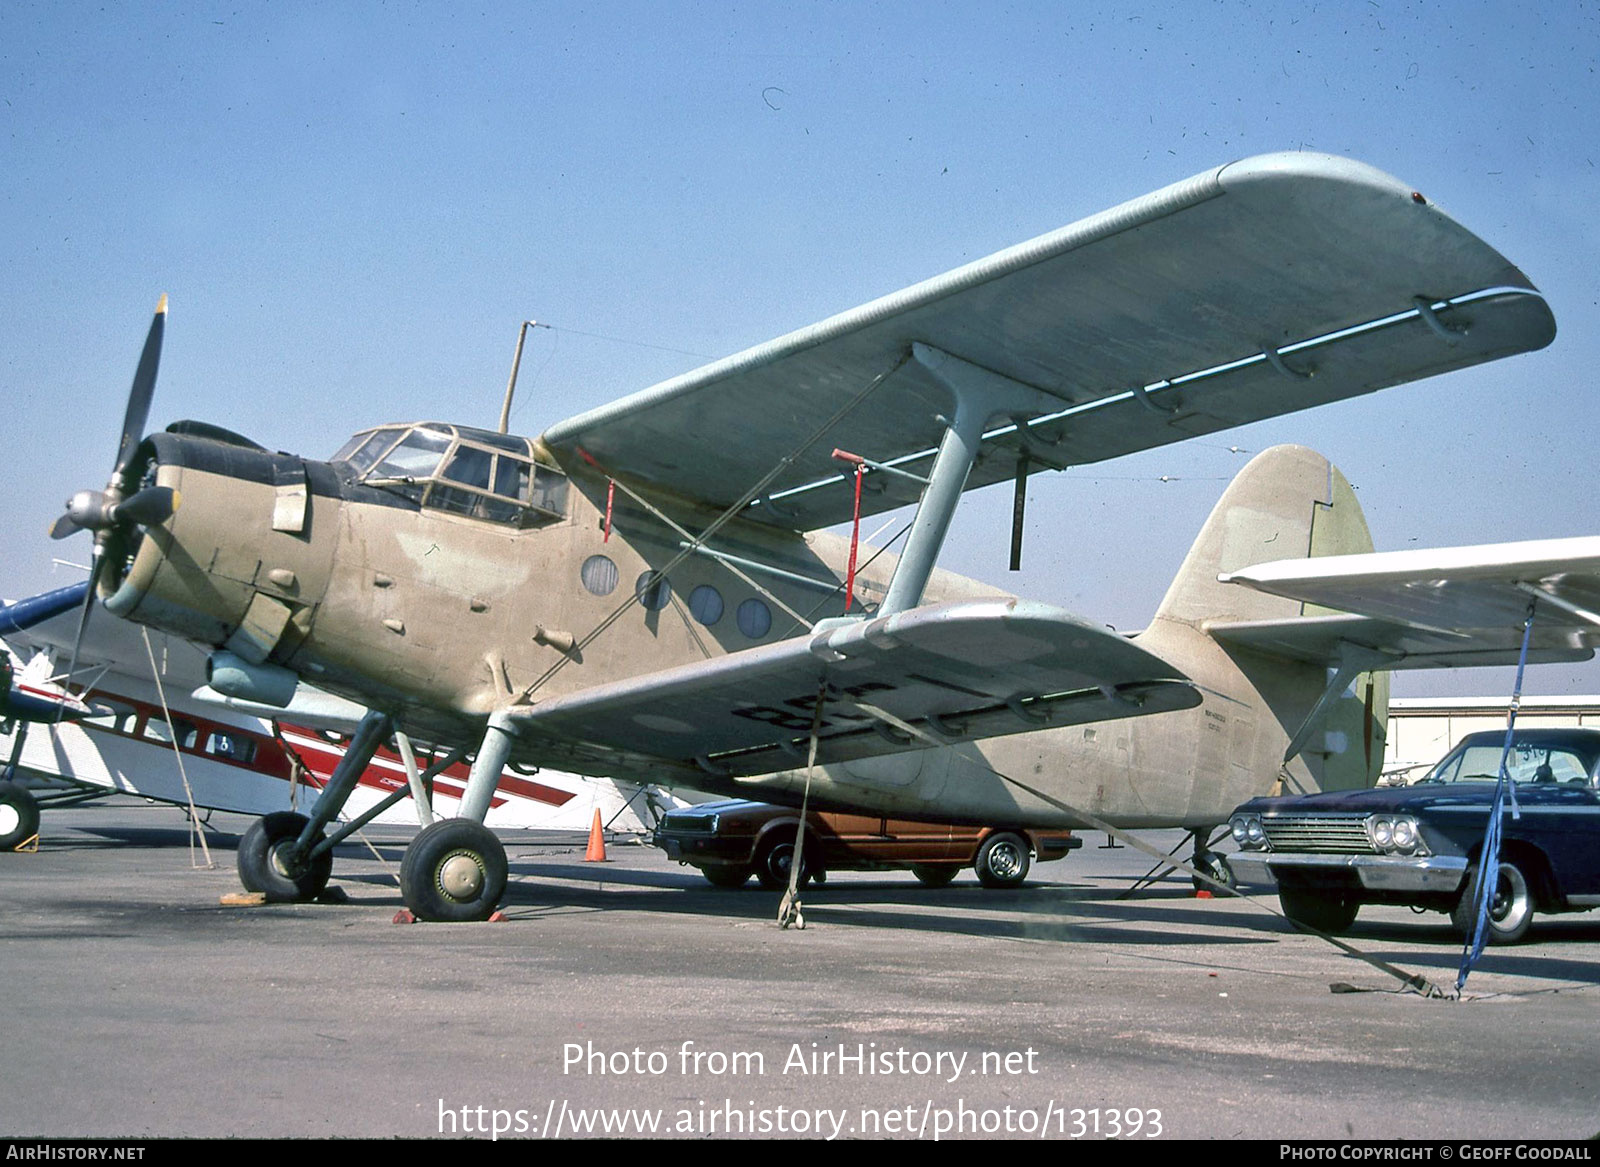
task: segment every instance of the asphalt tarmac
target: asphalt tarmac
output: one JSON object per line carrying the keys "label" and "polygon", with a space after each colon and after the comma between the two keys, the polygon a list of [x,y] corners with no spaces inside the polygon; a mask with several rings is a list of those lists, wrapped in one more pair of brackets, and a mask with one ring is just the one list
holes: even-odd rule
{"label": "asphalt tarmac", "polygon": [[[582,839],[508,835],[513,881],[500,924],[396,925],[402,833],[387,829],[340,850],[333,878],[346,903],[228,908],[219,899],[237,890],[232,849],[249,820],[217,814],[207,832],[214,868],[192,853],[185,819],[173,808],[111,804],[48,813],[38,853],[0,855],[0,974],[7,991],[0,1136],[531,1137],[580,1135],[988,1138],[1011,1137],[1434,1139],[1590,1137],[1600,1126],[1600,914],[1538,918],[1529,944],[1488,952],[1460,1000],[1424,999],[1384,973],[1241,899],[1195,899],[1186,877],[1122,898],[1149,863],[1140,852],[1089,845],[1010,892],[984,891],[968,873],[944,890],[924,890],[908,873],[838,874],[805,894],[805,931],[778,929],[775,892],[718,890],[651,847],[612,842],[607,864],[584,864]],[[1443,916],[1367,907],[1348,940],[1385,962],[1451,986],[1461,949]]]}

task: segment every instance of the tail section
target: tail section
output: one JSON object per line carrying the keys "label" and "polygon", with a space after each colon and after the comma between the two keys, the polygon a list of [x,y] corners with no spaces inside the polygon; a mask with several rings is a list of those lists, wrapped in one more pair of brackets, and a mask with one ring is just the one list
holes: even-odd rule
{"label": "tail section", "polygon": [[[1301,446],[1279,446],[1257,455],[1234,479],[1207,520],[1161,604],[1147,635],[1149,644],[1210,689],[1234,699],[1218,705],[1230,723],[1224,790],[1211,792],[1225,802],[1236,788],[1262,794],[1277,780],[1291,789],[1342,789],[1373,785],[1382,768],[1388,697],[1388,674],[1361,674],[1320,715],[1304,749],[1286,766],[1283,759],[1286,744],[1306,722],[1331,682],[1333,661],[1315,661],[1221,644],[1205,633],[1209,624],[1275,620],[1328,614],[1296,601],[1217,581],[1219,574],[1270,560],[1371,551],[1373,545],[1363,512],[1347,480],[1325,457]],[[1205,801],[1197,784],[1197,802]]]}

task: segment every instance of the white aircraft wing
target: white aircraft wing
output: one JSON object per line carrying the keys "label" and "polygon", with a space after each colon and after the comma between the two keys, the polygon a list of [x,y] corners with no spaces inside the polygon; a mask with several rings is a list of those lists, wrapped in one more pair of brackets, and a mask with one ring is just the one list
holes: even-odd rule
{"label": "white aircraft wing", "polygon": [[819,689],[827,685],[817,761],[828,763],[921,746],[870,710],[881,710],[949,744],[1030,730],[1193,707],[1202,698],[1181,672],[1116,633],[1046,605],[1005,598],[940,604],[832,629],[578,692],[515,712],[523,750],[550,757],[598,758],[706,768],[722,774],[755,774],[804,765]]}
{"label": "white aircraft wing", "polygon": [[1391,668],[1447,667],[1516,663],[1529,602],[1536,602],[1529,661],[1580,661],[1592,658],[1600,636],[1600,537],[1577,538],[1276,561],[1250,566],[1218,578],[1350,615],[1217,624],[1207,628],[1217,638],[1262,651],[1314,661],[1335,661],[1342,646],[1363,647],[1392,660]]}
{"label": "white aircraft wing", "polygon": [[[925,473],[951,407],[950,394],[912,345],[955,357],[1034,393],[1022,433],[1006,418],[994,419],[966,488],[1011,479],[1026,449],[1032,466],[1082,465],[1545,346],[1555,335],[1554,317],[1526,277],[1505,258],[1409,187],[1366,165],[1322,154],[1265,155],[1216,169],[557,424],[543,438],[563,461],[588,456],[614,475],[719,507],[733,504],[875,378],[889,373],[870,395],[791,462],[749,511],[752,517],[794,529],[814,529],[850,519],[853,492],[830,455],[835,448]],[[862,508],[867,514],[915,501],[895,475],[867,472]]]}

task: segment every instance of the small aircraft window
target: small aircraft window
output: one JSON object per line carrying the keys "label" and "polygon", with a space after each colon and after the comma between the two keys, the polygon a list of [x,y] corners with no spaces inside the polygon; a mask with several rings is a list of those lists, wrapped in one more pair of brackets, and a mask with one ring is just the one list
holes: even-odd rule
{"label": "small aircraft window", "polygon": [[182,748],[193,749],[198,737],[198,728],[194,723],[182,718],[174,719],[170,729],[166,719],[153,715],[145,723],[144,737],[165,744],[171,744],[173,740],[173,731],[176,730],[177,744]]}
{"label": "small aircraft window", "polygon": [[516,523],[522,512],[521,506],[513,501],[499,499],[472,491],[439,485],[434,485],[426,501],[427,506],[451,513],[508,524]]}
{"label": "small aircraft window", "polygon": [[724,613],[724,601],[719,591],[712,585],[698,585],[691,593],[688,600],[688,605],[691,615],[701,624],[708,627],[715,625],[721,618]]}
{"label": "small aircraft window", "polygon": [[761,599],[751,598],[742,602],[737,609],[736,618],[739,629],[746,636],[752,639],[758,639],[764,636],[770,631],[772,619],[770,609]]}
{"label": "small aircraft window", "polygon": [[531,463],[501,455],[496,460],[494,476],[494,493],[501,496],[520,500],[527,497],[527,490],[531,469]]}
{"label": "small aircraft window", "polygon": [[596,596],[605,596],[614,591],[619,581],[619,572],[615,563],[604,555],[594,555],[585,560],[580,569],[580,578],[586,589]]}
{"label": "small aircraft window", "polygon": [[635,592],[640,604],[651,611],[659,611],[669,603],[671,598],[671,586],[666,577],[654,571],[646,571],[636,580]]}
{"label": "small aircraft window", "polygon": [[133,708],[124,704],[95,697],[93,701],[96,705],[105,707],[107,711],[84,718],[83,723],[119,733],[131,733],[138,712]]}
{"label": "small aircraft window", "polygon": [[205,752],[225,759],[247,765],[255,759],[256,743],[245,736],[218,730],[211,734],[206,744]]}
{"label": "small aircraft window", "polygon": [[533,468],[533,481],[531,503],[535,509],[551,516],[559,517],[565,515],[568,479],[564,473],[536,464]]}
{"label": "small aircraft window", "polygon": [[345,461],[356,475],[364,474],[394,443],[401,431],[397,429],[384,429],[365,435],[358,435],[330,461]]}
{"label": "small aircraft window", "polygon": [[451,444],[452,438],[447,434],[422,428],[417,428],[410,431],[383,459],[374,469],[371,476],[379,478],[427,478],[432,476],[439,466],[442,456]]}
{"label": "small aircraft window", "polygon": [[449,462],[441,474],[444,478],[464,485],[487,489],[490,481],[492,454],[462,445]]}

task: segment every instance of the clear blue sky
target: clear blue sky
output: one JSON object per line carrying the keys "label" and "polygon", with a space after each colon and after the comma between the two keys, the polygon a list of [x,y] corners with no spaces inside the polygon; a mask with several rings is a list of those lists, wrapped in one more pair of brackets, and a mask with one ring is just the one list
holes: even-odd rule
{"label": "clear blue sky", "polygon": [[[519,321],[531,316],[559,327],[531,335],[514,429],[535,434],[553,421],[1231,159],[1295,147],[1351,155],[1399,176],[1505,252],[1550,297],[1561,332],[1550,350],[1135,458],[1035,480],[1025,572],[1005,573],[1009,492],[973,495],[958,516],[944,564],[1128,629],[1145,623],[1204,516],[1247,450],[1292,440],[1327,452],[1357,486],[1380,549],[1595,533],[1592,481],[1600,362],[1600,19],[1595,5],[1408,2],[974,5],[394,4],[98,5],[10,0],[0,7],[0,395],[7,405],[2,590],[15,595],[76,578],[48,563],[53,552],[85,557],[85,539],[51,545],[42,534],[71,490],[103,482],[139,344],[159,293],[173,301],[153,425],[199,416],[276,447],[326,457],[350,431],[380,421],[438,417],[493,426]],[[1503,692],[1510,682],[1498,671],[1403,677],[1396,692]],[[1544,666],[1531,676],[1532,693],[1600,692],[1600,667]]]}

